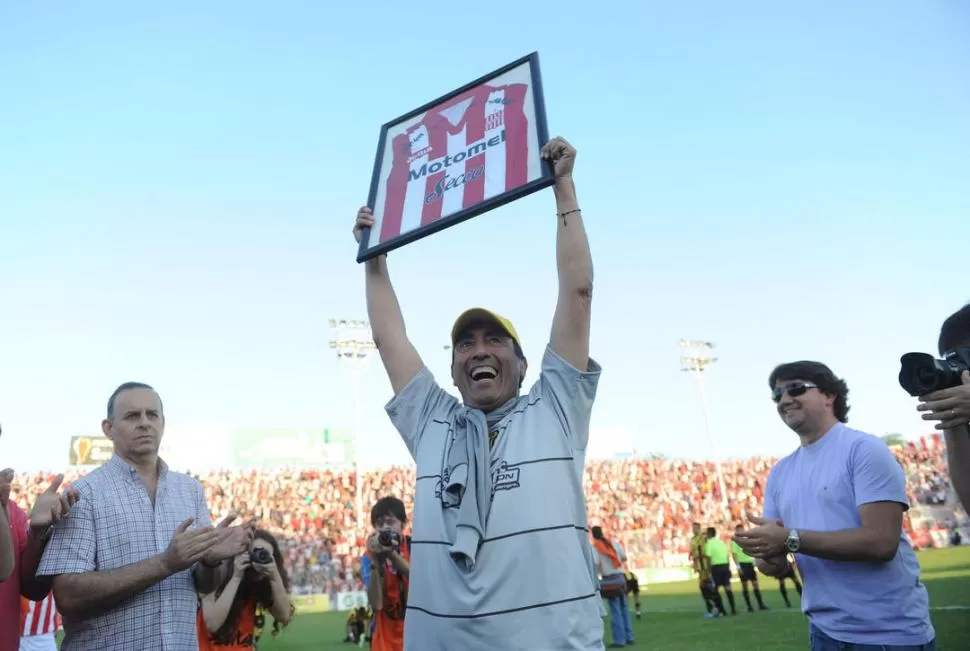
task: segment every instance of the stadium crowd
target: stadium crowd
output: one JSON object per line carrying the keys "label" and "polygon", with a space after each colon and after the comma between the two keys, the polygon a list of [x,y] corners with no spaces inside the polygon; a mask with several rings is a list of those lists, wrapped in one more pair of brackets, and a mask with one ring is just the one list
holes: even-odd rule
{"label": "stadium crowd", "polygon": [[[635,458],[589,461],[586,467],[586,494],[591,525],[599,525],[623,542],[633,569],[686,566],[693,520],[713,526],[727,536],[748,508],[759,512],[764,484],[775,458],[756,457],[720,462],[726,498],[725,513],[715,462]],[[351,472],[298,469],[269,472],[220,470],[196,475],[204,485],[214,521],[233,511],[257,519],[280,540],[297,594],[324,593],[329,594],[364,589],[360,576],[360,561],[369,527],[358,528],[355,513],[355,475]],[[907,475],[911,503],[925,505],[944,504],[949,492],[944,446],[936,434],[892,448]],[[396,467],[363,474],[362,501],[365,509],[385,495],[401,496],[409,513],[413,508],[414,468]],[[12,485],[11,498],[27,511],[53,478],[52,473],[19,474]],[[908,527],[915,547],[937,546],[946,540],[945,522],[932,525],[920,524],[917,532]],[[76,480],[84,471],[72,470],[65,473],[65,485]]]}

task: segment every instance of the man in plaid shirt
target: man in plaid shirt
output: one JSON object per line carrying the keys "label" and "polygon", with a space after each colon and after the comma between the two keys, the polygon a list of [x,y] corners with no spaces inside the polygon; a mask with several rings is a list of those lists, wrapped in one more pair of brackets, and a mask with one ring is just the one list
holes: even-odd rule
{"label": "man in plaid shirt", "polygon": [[195,479],[172,470],[157,456],[165,423],[161,399],[149,385],[128,382],[112,393],[101,429],[114,443],[114,457],[72,485],[81,497],[66,519],[57,524],[36,574],[53,578],[53,589],[66,632],[61,651],[97,649],[101,651],[182,651],[198,649],[196,632],[197,590],[210,591],[217,584],[219,563],[247,550],[253,533],[253,524],[229,527],[232,515],[214,529],[201,484]]}

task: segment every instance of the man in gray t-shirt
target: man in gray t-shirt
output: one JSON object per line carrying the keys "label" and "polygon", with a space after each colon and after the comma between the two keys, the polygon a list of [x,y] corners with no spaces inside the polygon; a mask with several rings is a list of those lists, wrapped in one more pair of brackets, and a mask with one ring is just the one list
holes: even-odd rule
{"label": "man in gray t-shirt", "polygon": [[[411,570],[404,638],[404,651],[561,649],[588,651],[603,649],[602,607],[588,534],[583,475],[590,416],[600,373],[599,365],[588,357],[593,272],[589,247],[572,179],[575,150],[562,138],[554,138],[541,151],[554,167],[557,214],[557,260],[559,290],[551,337],[543,357],[538,380],[524,396],[519,393],[528,366],[517,332],[508,319],[478,307],[460,314],[451,331],[453,349],[452,380],[462,396],[461,403],[439,387],[408,338],[383,255],[365,262],[367,305],[374,338],[395,393],[386,410],[418,465],[412,527]],[[365,207],[356,215],[355,236],[376,223],[371,210]]]}

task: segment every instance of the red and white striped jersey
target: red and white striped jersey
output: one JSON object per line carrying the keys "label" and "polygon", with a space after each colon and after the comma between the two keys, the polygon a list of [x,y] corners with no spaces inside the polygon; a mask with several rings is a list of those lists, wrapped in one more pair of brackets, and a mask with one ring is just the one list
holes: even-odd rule
{"label": "red and white striped jersey", "polygon": [[528,88],[526,84],[517,83],[500,86],[482,85],[459,95],[444,104],[429,110],[421,120],[393,139],[391,145],[392,164],[387,178],[383,205],[375,208],[379,225],[371,232],[370,247],[398,236],[528,183],[529,122],[525,110]]}
{"label": "red and white striped jersey", "polygon": [[52,592],[48,594],[42,601],[36,602],[21,598],[22,621],[21,626],[21,637],[28,637],[53,633],[62,628],[61,616],[57,612]]}

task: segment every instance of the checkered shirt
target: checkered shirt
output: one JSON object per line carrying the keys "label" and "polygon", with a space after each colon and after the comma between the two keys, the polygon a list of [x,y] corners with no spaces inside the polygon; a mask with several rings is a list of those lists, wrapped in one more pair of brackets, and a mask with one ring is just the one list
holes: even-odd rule
{"label": "checkered shirt", "polygon": [[[171,470],[159,459],[159,477],[154,508],[144,484],[133,467],[116,455],[106,463],[72,485],[82,495],[67,518],[56,526],[44,553],[37,575],[42,576],[115,570],[157,556],[165,551],[177,527],[189,517],[196,517],[195,527],[211,525],[211,518],[200,482],[188,476]],[[99,614],[85,617],[63,617],[65,637],[60,651],[198,651],[196,620],[198,603],[191,570],[184,570]]]}

